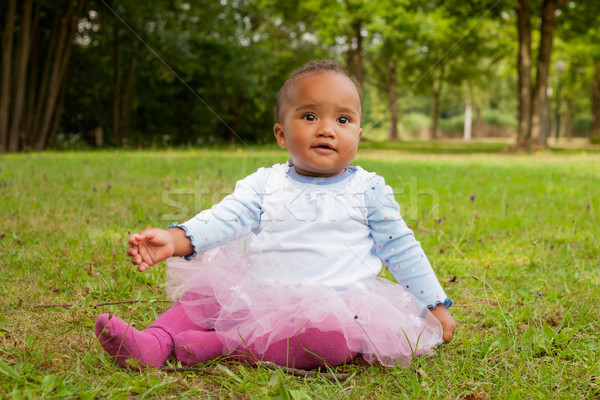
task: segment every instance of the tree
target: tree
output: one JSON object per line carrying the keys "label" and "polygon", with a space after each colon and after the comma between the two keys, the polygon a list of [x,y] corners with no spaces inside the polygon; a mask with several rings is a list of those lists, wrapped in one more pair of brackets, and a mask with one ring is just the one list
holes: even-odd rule
{"label": "tree", "polygon": [[531,130],[530,122],[532,93],[531,84],[531,12],[529,0],[518,0],[515,7],[517,14],[518,36],[519,46],[517,67],[518,71],[519,96],[518,125],[518,145],[524,145],[530,136]]}
{"label": "tree", "polygon": [[[34,110],[34,119],[27,132],[28,144],[38,150],[44,149],[48,141],[57,132],[51,128],[57,125],[61,116],[59,102],[59,96],[62,90],[72,47],[72,43],[79,18],[82,14],[85,3],[83,0],[77,1],[65,1],[64,7],[56,7],[55,23],[50,43],[43,74],[40,77],[41,94],[37,97]],[[61,8],[63,13],[59,14]]]}
{"label": "tree", "polygon": [[405,8],[406,2],[395,0],[378,2],[375,11],[375,15],[367,27],[368,35],[368,64],[373,75],[369,83],[387,96],[387,112],[390,118],[387,138],[391,141],[396,141],[400,139],[398,128],[400,118],[399,113],[399,104],[398,92],[399,86],[406,86],[406,80],[402,78],[401,72],[404,68],[404,60],[412,54],[411,42],[412,32],[418,30],[414,16],[409,14],[408,10]]}
{"label": "tree", "polygon": [[[14,105],[11,117],[11,123],[8,132],[8,152],[17,152],[19,148],[19,135],[23,118],[23,113],[26,89],[26,78],[30,52],[31,32],[33,8],[33,0],[24,0],[23,5],[21,19],[22,17],[21,32],[17,48],[15,64],[15,72],[16,76],[14,81],[15,87],[13,91],[14,95]],[[34,21],[38,17],[40,8],[37,6]]]}
{"label": "tree", "polygon": [[0,152],[4,152],[7,150],[10,106],[11,86],[11,74],[12,64],[11,62],[16,14],[16,0],[9,0],[7,6],[5,23],[2,35],[2,61],[0,71],[0,82],[1,86],[0,95]]}
{"label": "tree", "polygon": [[[422,84],[429,90],[430,96],[431,122],[430,139],[437,139],[439,135],[440,102],[449,71],[449,65],[452,59],[447,56],[459,39],[456,20],[447,16],[444,8],[434,4],[425,4],[416,7],[420,28],[416,35],[414,57],[407,66],[413,71],[410,75],[416,84]],[[432,7],[427,10],[427,6]]]}
{"label": "tree", "polygon": [[60,120],[61,103],[65,93],[64,82],[77,24],[86,4],[84,0],[73,1],[63,0],[58,3],[44,0],[23,0],[18,8],[16,0],[9,0],[6,10],[3,30],[2,49],[0,104],[0,151],[17,151],[20,145],[42,149],[55,132]]}
{"label": "tree", "polygon": [[[140,28],[145,26],[142,22],[148,16],[141,12],[136,2],[125,3],[123,1],[117,9],[118,14],[113,15],[112,27],[113,69],[112,102],[111,113],[113,142],[117,145],[121,146],[130,128],[138,63],[138,40],[129,32],[124,30],[122,19],[127,18],[128,28],[137,34],[144,33]],[[156,4],[152,2],[144,5]]]}
{"label": "tree", "polygon": [[[111,133],[111,144],[148,145],[152,143],[177,144],[209,143],[216,141],[256,141],[270,136],[276,87],[296,62],[289,59],[305,52],[298,40],[291,40],[290,35],[300,36],[295,27],[281,23],[281,14],[259,2],[231,2],[223,3],[206,0],[142,2],[130,1],[115,2],[116,8],[109,9],[100,3],[93,3],[94,20],[86,22],[86,29],[81,41],[74,46],[78,57],[74,60],[67,100],[68,108],[79,111],[66,120],[65,130],[72,133],[87,132],[84,139],[93,144],[91,133],[99,127]],[[135,69],[135,80],[129,79]]]}
{"label": "tree", "polygon": [[557,12],[562,5],[566,4],[566,0],[543,0],[540,12],[541,17],[540,40],[536,68],[536,77],[533,93],[530,92],[531,88],[531,6],[529,0],[518,0],[515,7],[517,12],[517,21],[519,32],[519,51],[518,60],[519,82],[519,128],[517,142],[517,148],[544,148],[548,146],[547,141],[549,134],[547,107],[547,90],[554,31],[557,24]]}
{"label": "tree", "polygon": [[364,37],[368,34],[367,27],[376,14],[377,2],[371,2],[367,0],[308,0],[300,3],[301,10],[307,17],[321,39],[331,47],[332,53],[337,53],[345,58],[347,71],[355,77],[362,87],[365,75],[363,58],[364,54]]}
{"label": "tree", "polygon": [[570,2],[564,11],[565,25],[561,31],[566,43],[563,50],[567,60],[566,80],[568,85],[567,90],[567,111],[572,115],[572,106],[575,96],[585,98],[589,98],[590,116],[590,138],[594,141],[600,142],[600,48],[596,45],[600,40],[600,6],[595,2],[581,1]]}
{"label": "tree", "polygon": [[[460,1],[428,2],[414,2],[419,29],[415,36],[415,56],[407,63],[412,70],[413,79],[423,84],[431,95],[431,123],[430,139],[438,139],[441,113],[441,102],[445,89],[450,85],[467,88],[474,84],[485,85],[485,77],[490,75],[490,61],[502,42],[496,38],[497,23],[493,21],[499,12],[495,7],[497,2],[483,0],[467,3]],[[462,100],[466,101],[469,93],[465,93]]]}

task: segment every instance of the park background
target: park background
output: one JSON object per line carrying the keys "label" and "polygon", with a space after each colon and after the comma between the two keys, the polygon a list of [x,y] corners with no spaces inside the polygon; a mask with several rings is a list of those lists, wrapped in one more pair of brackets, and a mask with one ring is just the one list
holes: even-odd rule
{"label": "park background", "polygon": [[[1,59],[0,64],[0,151],[0,219],[0,398],[265,398],[296,399],[323,398],[546,399],[599,398],[600,356],[600,219],[600,150],[598,146],[600,102],[600,2],[547,0],[411,1],[406,0],[206,1],[93,1],[3,0],[0,4]],[[173,360],[162,370],[128,371],[118,367],[100,347],[93,333],[95,317],[102,312],[113,312],[143,329],[166,309],[163,266],[138,274],[125,255],[127,233],[187,219],[229,193],[238,179],[288,157],[271,139],[276,92],[291,70],[314,58],[335,58],[364,84],[364,132],[356,163],[383,176],[393,189],[405,219],[424,248],[448,294],[456,301],[451,311],[460,324],[453,342],[406,368],[388,368],[356,362],[326,372],[350,374],[344,381],[338,375],[299,377],[263,366],[251,367],[221,357],[187,372]]]}
{"label": "park background", "polygon": [[600,140],[600,4],[593,0],[485,0],[469,1],[351,0],[323,1],[234,0],[82,1],[5,0],[0,5],[2,44],[0,72],[0,151],[109,147],[195,146],[217,143],[270,143],[275,93],[292,70],[315,58],[337,59],[365,88],[365,140],[381,140],[498,137],[512,139],[515,148],[545,148],[552,137]]}

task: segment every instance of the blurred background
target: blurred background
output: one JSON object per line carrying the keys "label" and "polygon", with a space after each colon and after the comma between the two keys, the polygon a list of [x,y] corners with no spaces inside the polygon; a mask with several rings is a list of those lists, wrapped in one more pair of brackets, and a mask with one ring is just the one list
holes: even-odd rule
{"label": "blurred background", "polygon": [[600,142],[600,1],[596,0],[443,0],[289,0],[119,0],[0,0],[0,30],[2,37],[0,68],[0,153],[47,149],[136,148],[272,142],[273,109],[277,92],[292,70],[315,58],[337,59],[364,86],[364,141],[375,141],[502,138],[515,149],[538,149],[561,142],[582,141]]}

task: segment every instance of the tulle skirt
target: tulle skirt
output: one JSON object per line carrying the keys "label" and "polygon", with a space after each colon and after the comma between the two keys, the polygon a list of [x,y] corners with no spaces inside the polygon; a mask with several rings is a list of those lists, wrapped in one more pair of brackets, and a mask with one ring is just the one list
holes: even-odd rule
{"label": "tulle skirt", "polygon": [[408,366],[414,356],[434,353],[433,348],[443,342],[441,325],[423,304],[397,284],[382,278],[376,278],[374,289],[352,288],[340,293],[327,286],[306,281],[275,261],[263,256],[248,256],[243,239],[198,255],[190,261],[173,258],[167,261],[166,278],[167,294],[172,301],[180,300],[190,319],[203,328],[219,332],[226,352],[245,347],[262,353],[272,344],[297,336],[310,327],[324,332],[337,331],[344,335],[349,350],[359,354],[371,364],[375,358],[384,366]]}

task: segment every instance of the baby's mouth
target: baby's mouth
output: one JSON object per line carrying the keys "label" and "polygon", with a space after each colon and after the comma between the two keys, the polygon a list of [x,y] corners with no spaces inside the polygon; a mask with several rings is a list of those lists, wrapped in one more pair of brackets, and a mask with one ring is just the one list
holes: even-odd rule
{"label": "baby's mouth", "polygon": [[318,143],[311,146],[313,149],[323,151],[336,151],[336,149],[331,145],[327,143]]}

